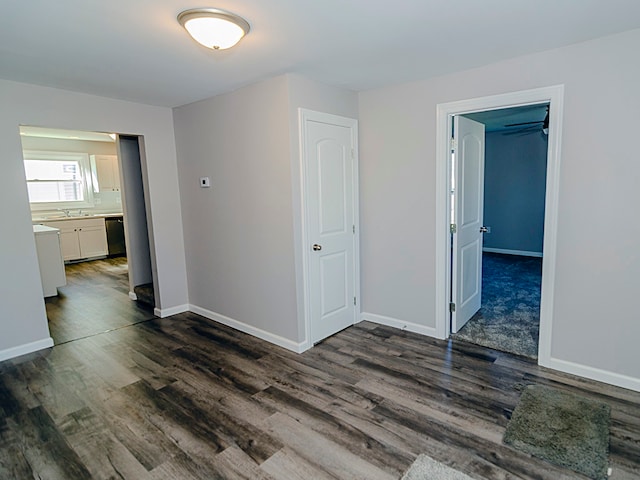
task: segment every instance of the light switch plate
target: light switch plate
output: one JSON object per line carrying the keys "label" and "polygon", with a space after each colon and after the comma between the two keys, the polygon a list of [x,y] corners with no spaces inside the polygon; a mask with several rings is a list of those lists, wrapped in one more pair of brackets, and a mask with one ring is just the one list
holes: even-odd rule
{"label": "light switch plate", "polygon": [[211,186],[210,183],[210,178],[208,177],[201,177],[200,180],[200,187],[203,188],[208,188]]}

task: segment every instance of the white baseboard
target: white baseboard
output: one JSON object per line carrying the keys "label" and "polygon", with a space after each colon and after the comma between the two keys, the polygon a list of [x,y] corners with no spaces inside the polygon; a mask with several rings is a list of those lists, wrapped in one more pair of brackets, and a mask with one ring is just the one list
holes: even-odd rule
{"label": "white baseboard", "polygon": [[365,312],[361,312],[361,320],[369,321],[383,325],[397,328],[402,330],[406,330],[415,333],[421,334],[432,337],[438,338],[436,328],[422,325],[390,317]]}
{"label": "white baseboard", "polygon": [[289,339],[276,335],[253,326],[211,311],[195,305],[190,305],[188,309],[192,312],[245,333],[256,337],[279,346],[296,353],[301,353],[308,349],[307,342],[303,342],[297,343]]}
{"label": "white baseboard", "polygon": [[510,255],[514,255],[534,257],[543,258],[543,252],[524,251],[518,250],[502,249],[487,247],[483,247],[483,252],[505,254]]}
{"label": "white baseboard", "polygon": [[130,299],[134,301],[138,300],[137,299],[137,295],[133,292],[130,291],[128,294]]}
{"label": "white baseboard", "polygon": [[572,362],[551,357],[547,360],[540,359],[540,365],[552,369],[605,383],[616,386],[635,391],[640,392],[640,379],[592,367],[579,364]]}
{"label": "white baseboard", "polygon": [[54,343],[52,337],[48,337],[44,339],[3,350],[0,350],[0,361],[6,360],[30,353],[46,348],[53,347]]}
{"label": "white baseboard", "polygon": [[154,308],[154,315],[155,315],[161,318],[166,318],[166,317],[186,312],[190,311],[190,307],[187,303],[182,305],[172,307],[160,309],[161,308]]}

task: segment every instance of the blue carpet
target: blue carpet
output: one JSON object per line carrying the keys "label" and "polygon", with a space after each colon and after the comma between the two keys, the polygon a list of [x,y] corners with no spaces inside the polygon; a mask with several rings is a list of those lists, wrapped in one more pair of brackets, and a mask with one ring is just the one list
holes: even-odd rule
{"label": "blue carpet", "polygon": [[536,359],[538,348],[542,259],[540,258],[490,253],[483,253],[483,264],[482,307],[462,329],[451,337],[494,349]]}

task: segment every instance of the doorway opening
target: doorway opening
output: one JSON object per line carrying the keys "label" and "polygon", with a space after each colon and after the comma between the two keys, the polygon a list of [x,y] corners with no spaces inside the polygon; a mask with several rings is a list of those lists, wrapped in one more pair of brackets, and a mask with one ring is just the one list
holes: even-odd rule
{"label": "doorway opening", "polygon": [[[549,120],[549,104],[545,103],[465,114],[461,116],[484,125],[484,153],[481,208],[482,223],[480,237],[480,272],[479,277],[481,302],[476,306],[477,311],[468,313],[468,321],[462,325],[461,318],[451,329],[453,338],[534,359],[538,353],[544,227],[544,220]],[[457,177],[454,170],[452,174],[452,225],[456,222]],[[457,158],[454,154],[451,166],[455,168]]]}
{"label": "doorway opening", "polygon": [[551,337],[553,318],[553,298],[555,277],[557,225],[559,186],[560,154],[563,101],[563,86],[549,87],[441,104],[437,108],[437,174],[436,219],[439,230],[436,240],[436,253],[437,257],[436,272],[436,326],[438,337],[447,338],[452,334],[451,315],[451,301],[457,294],[451,265],[456,255],[454,251],[451,230],[451,135],[454,118],[474,113],[516,107],[527,107],[537,105],[549,105],[549,120],[545,193],[544,228],[540,306],[540,329],[538,349],[538,364],[549,365],[551,356]]}
{"label": "doorway opening", "polygon": [[50,332],[56,345],[153,318],[155,304],[154,275],[146,213],[145,186],[142,165],[144,143],[141,137],[99,132],[68,130],[21,125],[20,130],[31,211]]}

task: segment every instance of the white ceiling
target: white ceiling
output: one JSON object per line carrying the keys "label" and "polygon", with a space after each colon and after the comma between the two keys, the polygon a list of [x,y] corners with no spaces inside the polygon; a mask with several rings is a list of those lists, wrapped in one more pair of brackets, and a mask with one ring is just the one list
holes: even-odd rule
{"label": "white ceiling", "polygon": [[[17,0],[3,2],[0,18],[0,78],[43,85],[162,106],[178,106],[225,92],[281,73],[294,72],[322,82],[360,91],[395,83],[418,80],[640,27],[640,0],[404,0],[393,2],[377,0],[117,0],[100,1],[86,0]],[[251,25],[251,33],[230,51],[211,51],[195,43],[176,21],[176,15],[185,9],[204,6],[222,8],[243,16]]]}

